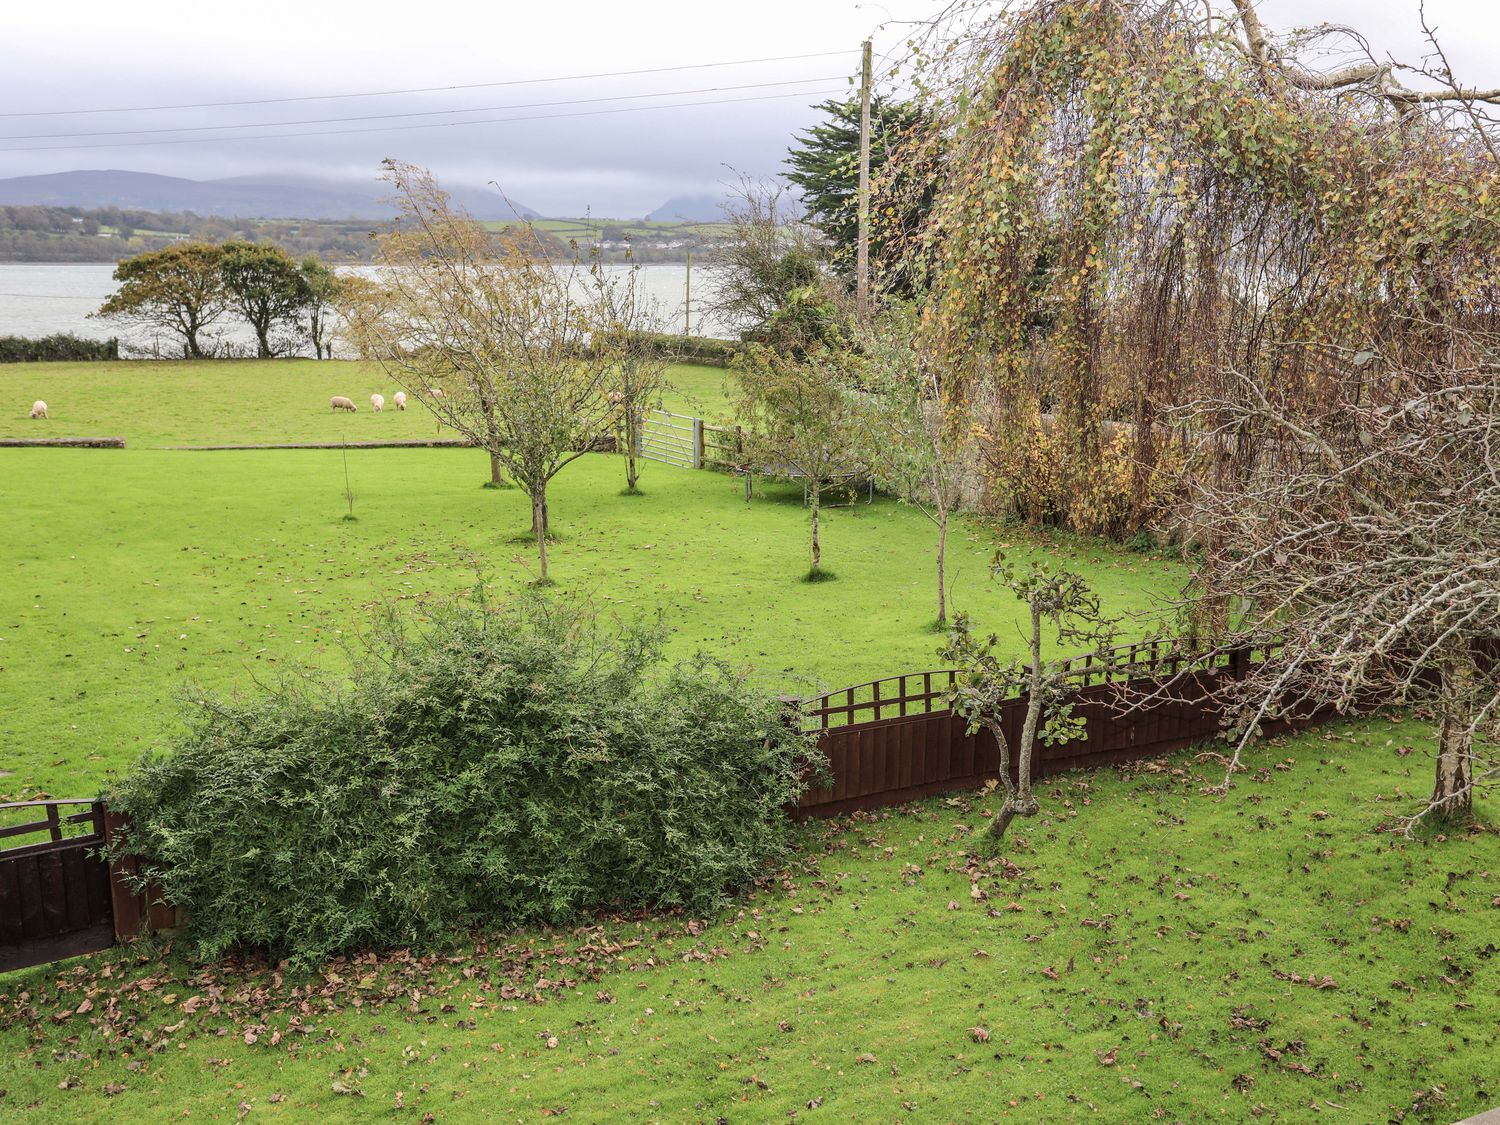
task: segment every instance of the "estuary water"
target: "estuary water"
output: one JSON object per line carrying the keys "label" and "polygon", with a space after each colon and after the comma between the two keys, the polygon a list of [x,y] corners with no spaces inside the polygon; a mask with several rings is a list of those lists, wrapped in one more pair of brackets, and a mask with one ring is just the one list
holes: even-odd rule
{"label": "estuary water", "polygon": [[[0,335],[35,337],[64,333],[99,339],[119,336],[123,353],[176,355],[171,338],[89,317],[117,287],[112,278],[114,266],[108,263],[0,263]],[[684,301],[688,280],[686,267],[679,263],[654,263],[638,266],[641,285],[658,319],[671,331],[681,331],[684,323]],[[700,313],[700,301],[710,293],[711,281],[701,268],[693,271],[690,329],[694,334],[729,335]],[[245,350],[254,344],[249,330],[226,317],[219,337],[232,349]],[[622,264],[605,266],[610,272],[623,273],[631,267]],[[371,267],[348,267],[353,272],[366,272]]]}

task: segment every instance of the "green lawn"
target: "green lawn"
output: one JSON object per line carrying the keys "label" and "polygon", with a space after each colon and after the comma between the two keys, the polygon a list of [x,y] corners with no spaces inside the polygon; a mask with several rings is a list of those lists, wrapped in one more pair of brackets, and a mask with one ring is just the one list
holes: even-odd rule
{"label": "green lawn", "polygon": [[560,1115],[575,1121],[1197,1121],[1225,1119],[1449,1122],[1500,1102],[1499,846],[1494,833],[1412,844],[1375,833],[1376,822],[1431,784],[1425,727],[1377,720],[1261,748],[1227,799],[1202,795],[1219,770],[1181,755],[1170,769],[1071,775],[1043,787],[1044,817],[1014,826],[1004,862],[970,859],[994,801],[965,797],[806,830],[798,865],[704,927],[681,918],[613,922],[576,932],[510,934],[447,959],[331,965],[322,979],[276,981],[268,971],[198,970],[178,962],[100,958],[0,979],[0,1116],[19,1121],[207,1120],[533,1122]]}
{"label": "green lawn", "polygon": [[[483,453],[463,450],[351,450],[347,462],[358,522],[345,522],[343,451],[175,452],[149,446],[230,440],[309,439],[405,430],[419,414],[335,416],[291,405],[359,384],[360,367],[307,361],[282,363],[35,365],[0,367],[0,390],[37,385],[57,414],[48,424],[5,418],[0,433],[122,433],[127,450],[3,449],[9,535],[0,550],[0,798],[88,795],[146,748],[174,718],[174,692],[187,677],[225,689],[306,662],[343,661],[341,648],[383,608],[465,590],[481,570],[504,592],[535,577],[526,501],[518,491],[481,490],[489,470]],[[779,689],[806,692],[937,665],[932,527],[916,510],[888,501],[830,511],[823,530],[824,558],[839,580],[813,586],[799,580],[806,569],[806,515],[798,487],[774,487],[747,506],[739,479],[650,463],[643,472],[644,497],[624,497],[621,459],[594,454],[575,463],[556,480],[549,504],[558,540],[549,554],[561,587],[630,616],[663,609],[678,652],[709,649],[743,663]],[[986,565],[997,542],[1066,559],[1089,572],[1114,611],[1145,611],[1177,573],[1160,560],[1069,537],[1035,538],[968,525],[949,547],[954,603],[1007,630],[1019,605],[989,584]],[[704,402],[719,394],[724,371],[683,367],[677,378]]]}
{"label": "green lawn", "polygon": [[[801,862],[716,919],[605,920],[593,930],[515,933],[440,959],[334,964],[315,982],[117,954],[0,977],[0,1118],[23,1120],[197,1119],[531,1121],[562,1113],[575,1120],[1197,1120],[1231,1118],[1449,1121],[1500,1101],[1499,847],[1494,833],[1406,843],[1377,830],[1431,786],[1430,741],[1422,725],[1378,719],[1259,748],[1228,798],[1203,796],[1219,767],[1179,755],[1172,767],[1072,776],[1043,786],[1044,818],[1019,824],[1000,860],[969,860],[994,801],[963,796],[800,831]],[[485,574],[504,592],[532,577],[525,502],[515,491],[484,491],[485,457],[469,450],[353,450],[346,461],[358,521],[344,522],[342,451],[170,452],[160,445],[425,432],[423,415],[329,417],[326,396],[394,390],[358,364],[269,362],[1,366],[2,436],[40,432],[23,408],[43,396],[55,410],[43,433],[125,435],[126,451],[2,449],[6,535],[0,566],[0,799],[91,794],[159,737],[184,678],[232,689],[311,663],[339,668],[345,645],[385,606],[412,612]],[[623,616],[663,610],[677,653],[708,647],[750,667],[766,685],[802,692],[940,664],[932,619],[932,529],[917,511],[888,501],[829,511],[823,541],[833,583],[805,584],[806,517],[797,488],[774,487],[747,505],[735,478],[648,464],[642,497],[625,497],[619,459],[589,455],[562,474],[552,493],[553,565],[563,596],[585,595]],[[988,583],[985,564],[996,545],[1086,570],[1112,612],[1145,611],[1181,578],[1171,562],[1064,536],[1038,536],[966,522],[949,547],[955,603],[1019,648],[1016,605]],[[723,411],[721,370],[677,369],[679,407]]]}
{"label": "green lawn", "polygon": [[[190,362],[148,361],[0,365],[0,438],[122,436],[131,448],[193,444],[408,439],[437,437],[436,420],[414,400],[405,412],[397,412],[392,401],[399,388],[375,364],[297,359]],[[725,370],[677,364],[668,370],[664,401],[666,409],[716,418],[725,413]],[[359,411],[353,415],[332,412],[328,401],[336,394],[352,398]],[[39,398],[49,404],[48,420],[30,420],[31,404]],[[387,408],[378,416],[369,409],[371,393],[384,394]]]}

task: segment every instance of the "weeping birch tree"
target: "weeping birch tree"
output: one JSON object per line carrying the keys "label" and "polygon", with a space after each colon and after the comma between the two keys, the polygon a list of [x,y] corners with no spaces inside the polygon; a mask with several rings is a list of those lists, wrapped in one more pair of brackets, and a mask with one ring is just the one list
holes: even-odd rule
{"label": "weeping birch tree", "polygon": [[[1407,831],[1423,819],[1464,822],[1472,813],[1475,788],[1500,779],[1500,388],[1495,365],[1421,372],[1393,369],[1371,351],[1349,356],[1325,355],[1328,365],[1367,368],[1381,395],[1345,395],[1322,412],[1294,412],[1249,379],[1238,379],[1224,392],[1183,408],[1204,432],[1207,463],[1196,477],[1191,516],[1205,551],[1196,577],[1203,593],[1195,606],[1205,631],[1273,642],[1264,661],[1227,689],[1235,745],[1223,786],[1229,786],[1243,750],[1275,719],[1328,709],[1351,714],[1375,704],[1412,705],[1433,716],[1435,781],[1429,801],[1397,821]],[[1248,428],[1262,436],[1252,464],[1238,466],[1213,454]]]}
{"label": "weeping birch tree", "polygon": [[[1500,200],[1492,113],[1500,92],[1458,82],[1437,46],[1418,67],[1375,59],[1359,34],[1338,27],[1279,37],[1260,23],[1250,0],[1186,4],[1176,0],[958,0],[944,7],[918,64],[927,131],[893,153],[875,215],[902,214],[911,191],[933,192],[925,223],[902,239],[888,233],[881,244],[904,247],[908,268],[923,281],[923,345],[960,376],[989,387],[998,406],[982,440],[997,496],[1025,494],[1044,481],[1050,493],[1035,504],[1078,531],[1124,538],[1147,528],[1179,494],[1183,463],[1181,434],[1163,422],[1169,411],[1237,371],[1279,391],[1291,407],[1321,409],[1369,372],[1330,372],[1307,341],[1426,363],[1446,344],[1440,327],[1474,315],[1492,316],[1500,263]],[[1336,52],[1351,65],[1319,69]]]}
{"label": "weeping birch tree", "polygon": [[525,490],[530,500],[541,582],[549,582],[547,489],[553,478],[573,460],[600,446],[618,411],[609,394],[613,368],[606,354],[590,349],[599,318],[576,266],[554,262],[543,240],[531,236],[527,227],[498,239],[452,204],[427,170],[387,159],[384,176],[394,189],[399,215],[392,228],[378,237],[379,283],[362,287],[349,311],[350,335],[361,351],[445,424],[486,452]]}

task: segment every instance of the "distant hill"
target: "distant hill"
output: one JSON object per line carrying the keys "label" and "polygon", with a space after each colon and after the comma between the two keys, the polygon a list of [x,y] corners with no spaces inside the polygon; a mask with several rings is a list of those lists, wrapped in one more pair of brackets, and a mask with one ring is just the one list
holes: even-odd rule
{"label": "distant hill", "polygon": [[673,196],[645,217],[648,221],[665,222],[717,222],[723,220],[725,196],[702,193]]}
{"label": "distant hill", "polygon": [[[264,175],[206,181],[119,170],[84,170],[0,179],[0,204],[124,208],[238,218],[293,218],[326,220],[389,217],[394,211],[384,200],[388,190],[380,183],[361,184]],[[496,191],[459,188],[452,191],[453,198],[478,218],[540,217],[538,213],[518,203],[512,210]]]}

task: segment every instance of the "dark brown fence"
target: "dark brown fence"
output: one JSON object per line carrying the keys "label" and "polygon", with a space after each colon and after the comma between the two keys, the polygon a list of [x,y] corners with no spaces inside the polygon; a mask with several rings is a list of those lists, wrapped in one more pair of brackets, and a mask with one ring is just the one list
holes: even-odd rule
{"label": "dark brown fence", "polygon": [[0,804],[0,914],[0,973],[107,948],[151,928],[168,929],[177,924],[177,913],[152,894],[139,895],[123,876],[134,871],[134,859],[111,865],[103,851],[123,822],[99,800],[65,799]]}
{"label": "dark brown fence", "polygon": [[[41,834],[46,839],[0,850],[0,972],[104,948],[148,930],[172,929],[180,922],[177,912],[151,891],[140,895],[131,888],[136,862],[129,857],[111,865],[101,853],[123,823],[100,802],[83,800],[0,805],[0,840]],[[815,733],[830,765],[832,784],[806,793],[794,812],[800,816],[822,816],[898,804],[930,794],[977,787],[998,774],[998,747],[989,732],[970,733],[945,702],[958,673],[942,669],[886,678],[799,702],[803,726]],[[1036,749],[1033,774],[1040,778],[1077,768],[1096,768],[1152,757],[1214,737],[1221,728],[1221,707],[1214,695],[1227,681],[1243,676],[1264,654],[1250,648],[1193,657],[1159,642],[1145,642],[1067,661],[1065,673],[1074,685],[1074,714],[1084,720],[1085,737]],[[1002,728],[1013,747],[1019,740],[1027,699],[1018,696],[1002,705]]]}
{"label": "dark brown fence", "polygon": [[[797,808],[798,815],[830,815],[897,804],[928,795],[979,786],[999,773],[999,752],[994,736],[983,730],[973,734],[945,702],[958,673],[940,669],[877,680],[804,701],[800,711],[805,728],[816,732],[833,777],[830,785],[805,793]],[[1111,650],[1103,659],[1091,654],[1068,661],[1065,673],[1074,684],[1074,715],[1084,719],[1084,737],[1049,746],[1038,743],[1033,760],[1034,777],[1044,777],[1073,769],[1103,767],[1156,756],[1215,737],[1223,717],[1214,693],[1229,679],[1238,678],[1264,654],[1248,649],[1192,657],[1162,642],[1144,642]],[[1002,705],[1001,725],[1010,746],[1017,747],[1028,700],[1020,695]]]}
{"label": "dark brown fence", "polygon": [[115,943],[109,868],[96,854],[105,841],[104,811],[101,802],[81,800],[51,800],[0,805],[7,823],[0,824],[0,838],[7,841],[42,836],[0,850],[0,972],[105,948]]}

